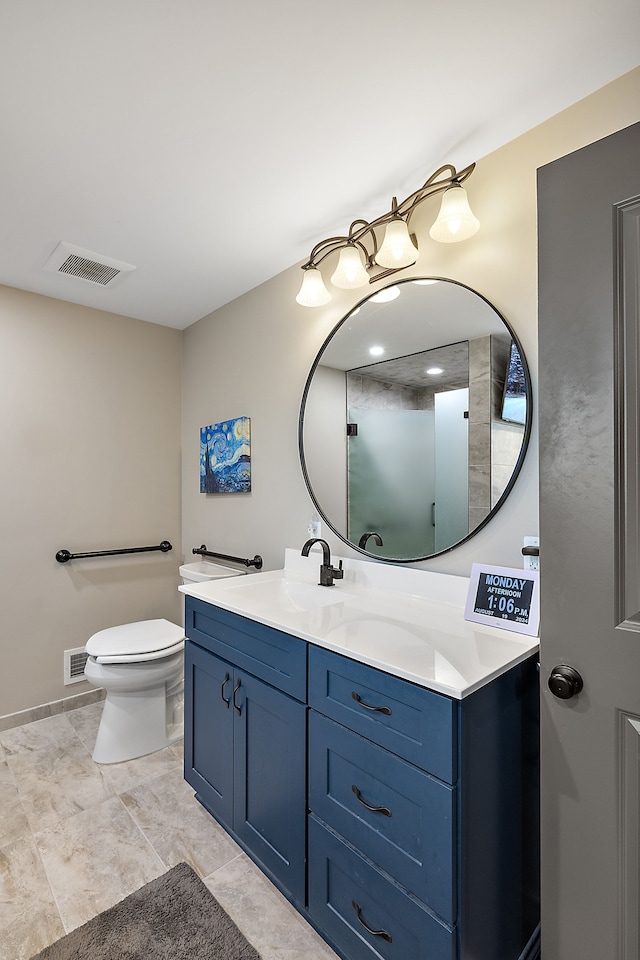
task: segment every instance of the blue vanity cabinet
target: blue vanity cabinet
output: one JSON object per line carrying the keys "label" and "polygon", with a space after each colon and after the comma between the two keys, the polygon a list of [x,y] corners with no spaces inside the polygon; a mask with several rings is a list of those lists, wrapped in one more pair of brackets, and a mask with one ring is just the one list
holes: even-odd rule
{"label": "blue vanity cabinet", "polygon": [[534,657],[461,700],[454,700],[318,647],[309,647],[309,794],[308,907],[310,916],[331,943],[349,960],[391,960],[409,957],[426,960],[519,960],[538,923],[537,725],[537,671]]}
{"label": "blue vanity cabinet", "polygon": [[514,666],[460,701],[191,597],[185,599],[185,776],[201,801],[344,960],[529,960],[539,918],[538,781],[539,688],[536,655]]}
{"label": "blue vanity cabinet", "polygon": [[306,646],[305,642],[189,597],[185,605],[187,643],[185,649],[185,777],[204,806],[252,856],[296,904],[304,908],[306,885]]}

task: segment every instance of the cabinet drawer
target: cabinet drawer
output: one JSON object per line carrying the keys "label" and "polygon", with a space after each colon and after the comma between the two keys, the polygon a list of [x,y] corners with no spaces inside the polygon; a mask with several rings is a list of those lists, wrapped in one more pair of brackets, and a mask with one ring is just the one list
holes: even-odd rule
{"label": "cabinet drawer", "polygon": [[457,704],[449,698],[322,648],[309,645],[309,704],[317,710],[394,753],[449,783],[455,783],[457,776],[456,750],[457,732]]}
{"label": "cabinet drawer", "polygon": [[343,954],[354,960],[454,960],[456,948],[455,931],[440,921],[381,873],[342,840],[311,816],[309,826],[309,912],[314,921]]}
{"label": "cabinet drawer", "polygon": [[309,716],[309,808],[320,818],[447,921],[453,923],[456,916],[455,878],[455,826],[456,790],[421,770],[312,710]]}
{"label": "cabinet drawer", "polygon": [[186,597],[185,608],[185,630],[187,637],[202,647],[212,652],[301,701],[306,702],[307,684],[306,674],[307,644],[302,640],[192,597]]}

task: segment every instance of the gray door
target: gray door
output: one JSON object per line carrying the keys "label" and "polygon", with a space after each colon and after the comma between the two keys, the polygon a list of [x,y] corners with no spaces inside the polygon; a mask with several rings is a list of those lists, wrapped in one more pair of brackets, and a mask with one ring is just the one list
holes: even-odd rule
{"label": "gray door", "polygon": [[[541,505],[542,957],[547,960],[635,960],[640,956],[639,919],[640,723],[640,123],[539,170],[539,370]],[[574,667],[585,681],[581,693],[561,700],[550,692],[547,681],[558,664]],[[562,678],[555,683],[557,693],[571,693],[571,682]]]}

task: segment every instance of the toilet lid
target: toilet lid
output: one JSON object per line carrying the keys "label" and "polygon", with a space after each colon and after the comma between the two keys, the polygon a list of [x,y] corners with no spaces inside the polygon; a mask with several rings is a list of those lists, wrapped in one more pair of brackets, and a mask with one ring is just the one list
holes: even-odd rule
{"label": "toilet lid", "polygon": [[90,637],[85,646],[86,652],[100,662],[109,662],[105,658],[117,658],[122,660],[126,657],[133,661],[137,658],[144,659],[155,659],[176,652],[186,637],[182,628],[164,619],[155,619],[120,625],[102,630]]}

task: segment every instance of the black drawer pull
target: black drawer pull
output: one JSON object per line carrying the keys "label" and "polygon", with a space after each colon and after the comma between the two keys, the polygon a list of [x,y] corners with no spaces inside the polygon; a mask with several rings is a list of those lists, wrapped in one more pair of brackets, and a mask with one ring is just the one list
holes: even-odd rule
{"label": "black drawer pull", "polygon": [[241,715],[241,707],[237,705],[236,698],[236,694],[240,688],[241,684],[241,680],[239,677],[233,691],[233,703],[238,715]]}
{"label": "black drawer pull", "polygon": [[228,672],[226,672],[225,677],[221,685],[221,697],[227,708],[229,708],[230,704],[230,697],[226,698],[224,695],[224,688],[226,684],[229,680],[230,676]]}
{"label": "black drawer pull", "polygon": [[369,934],[383,939],[390,943],[392,942],[392,937],[386,930],[375,930],[368,926],[362,917],[360,905],[354,900],[352,900],[352,906],[356,912],[357,918],[361,925],[366,929]]}
{"label": "black drawer pull", "polygon": [[380,813],[388,817],[392,817],[392,813],[389,808],[382,806],[375,806],[371,805],[364,800],[358,787],[354,783],[351,788],[357,799],[365,808],[372,812]]}
{"label": "black drawer pull", "polygon": [[392,714],[392,710],[387,706],[374,706],[370,705],[363,701],[359,695],[353,690],[351,695],[354,700],[361,706],[365,709],[371,711],[375,712],[379,712],[390,716]]}

